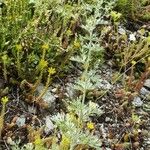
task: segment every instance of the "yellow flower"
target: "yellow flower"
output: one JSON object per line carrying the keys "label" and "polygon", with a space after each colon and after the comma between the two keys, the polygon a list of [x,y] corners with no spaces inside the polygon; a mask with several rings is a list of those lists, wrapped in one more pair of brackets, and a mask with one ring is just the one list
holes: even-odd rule
{"label": "yellow flower", "polygon": [[71,29],[67,30],[66,34],[69,36],[72,35],[72,31],[70,30]]}
{"label": "yellow flower", "polygon": [[55,68],[50,67],[48,70],[49,74],[51,74],[52,75],[56,73],[56,72]]}
{"label": "yellow flower", "polygon": [[46,66],[47,68],[48,62],[42,59],[41,60],[39,63],[39,67],[41,70],[45,68]]}
{"label": "yellow flower", "polygon": [[91,130],[92,130],[96,127],[94,127],[94,123],[90,122],[87,123],[87,128]]}
{"label": "yellow flower", "polygon": [[6,96],[1,99],[1,100],[3,104],[6,104],[8,101],[8,96],[7,98]]}
{"label": "yellow flower", "polygon": [[76,48],[77,49],[81,47],[81,46],[80,42],[76,41],[74,43],[74,48]]}
{"label": "yellow flower", "polygon": [[42,139],[38,137],[38,138],[35,139],[34,143],[36,146],[39,145],[43,145],[42,140]]}
{"label": "yellow flower", "polygon": [[76,124],[78,124],[78,120],[75,113],[71,112],[70,113],[66,115],[70,116],[68,117],[71,118],[72,122]]}
{"label": "yellow flower", "polygon": [[137,62],[133,60],[131,63],[133,65],[137,64],[135,63]]}
{"label": "yellow flower", "polygon": [[22,49],[22,48],[21,44],[17,44],[16,46],[16,50],[21,51]]}
{"label": "yellow flower", "polygon": [[42,49],[46,49],[45,50],[49,49],[49,45],[47,44],[43,44],[42,47]]}
{"label": "yellow flower", "polygon": [[64,135],[62,135],[62,140],[60,144],[60,148],[66,150],[64,149],[68,149],[70,145],[71,141],[70,142],[70,138],[69,138]]}
{"label": "yellow flower", "polygon": [[111,11],[111,16],[114,21],[115,22],[116,22],[121,18],[122,14],[115,11]]}

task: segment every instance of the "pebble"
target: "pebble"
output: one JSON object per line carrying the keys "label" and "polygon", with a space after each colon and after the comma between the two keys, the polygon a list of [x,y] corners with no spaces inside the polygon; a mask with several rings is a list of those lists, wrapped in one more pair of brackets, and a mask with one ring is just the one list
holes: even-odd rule
{"label": "pebble", "polygon": [[147,79],[146,81],[145,79],[144,86],[150,88],[150,79]]}
{"label": "pebble", "polygon": [[106,117],[105,120],[106,122],[110,122],[108,121],[112,120],[108,117]]}
{"label": "pebble", "polygon": [[18,126],[19,127],[21,127],[25,125],[25,123],[26,119],[24,115],[21,115],[21,116],[17,118],[16,123]]}
{"label": "pebble", "polygon": [[74,98],[76,94],[76,92],[74,88],[73,89],[74,85],[73,83],[67,83],[66,86],[66,91],[65,95],[70,98]]}
{"label": "pebble", "polygon": [[130,34],[129,36],[129,40],[132,41],[136,41],[135,35],[134,34]]}
{"label": "pebble", "polygon": [[118,32],[122,35],[126,34],[126,32],[123,28],[119,27]]}
{"label": "pebble", "polygon": [[99,88],[106,89],[104,90],[108,90],[112,89],[113,86],[106,80],[104,79],[102,80],[101,80],[98,82],[97,82],[96,86]]}
{"label": "pebble", "polygon": [[37,112],[37,108],[33,106],[28,105],[28,111],[33,114],[36,114]]}
{"label": "pebble", "polygon": [[145,96],[150,94],[150,91],[143,87],[142,87],[140,91],[140,95],[141,94]]}
{"label": "pebble", "polygon": [[143,104],[143,102],[140,97],[136,96],[138,97],[135,97],[132,103],[135,107],[141,107]]}
{"label": "pebble", "polygon": [[47,134],[54,129],[54,125],[49,116],[46,116],[45,121],[45,126],[44,130],[46,134]]}

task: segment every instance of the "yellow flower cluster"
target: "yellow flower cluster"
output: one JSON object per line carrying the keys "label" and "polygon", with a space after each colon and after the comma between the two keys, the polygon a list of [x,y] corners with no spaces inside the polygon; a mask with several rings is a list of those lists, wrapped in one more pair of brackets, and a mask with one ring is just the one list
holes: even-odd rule
{"label": "yellow flower cluster", "polygon": [[79,49],[81,46],[80,42],[76,41],[74,43],[74,48]]}
{"label": "yellow flower cluster", "polygon": [[22,49],[22,45],[21,44],[17,44],[16,46],[16,50],[19,51],[23,50]]}
{"label": "yellow flower cluster", "polygon": [[62,140],[60,145],[60,149],[64,149],[64,150],[69,148],[71,142],[69,138],[64,135],[62,135]]}
{"label": "yellow flower cluster", "polygon": [[55,68],[50,67],[48,70],[49,74],[52,75],[56,73],[56,72]]}
{"label": "yellow flower cluster", "polygon": [[39,63],[39,67],[41,70],[45,68],[46,66],[47,68],[48,62],[42,59],[41,60]]}
{"label": "yellow flower cluster", "polygon": [[43,50],[45,50],[49,49],[49,45],[47,44],[43,44],[42,47]]}
{"label": "yellow flower cluster", "polygon": [[122,14],[115,11],[111,11],[111,16],[114,22],[119,22],[117,21],[121,18]]}
{"label": "yellow flower cluster", "polygon": [[133,66],[136,64],[136,61],[133,60],[131,63]]}
{"label": "yellow flower cluster", "polygon": [[6,104],[8,101],[8,96],[7,98],[6,96],[1,99],[1,100],[3,104]]}
{"label": "yellow flower cluster", "polygon": [[95,128],[94,123],[90,122],[87,123],[87,128],[91,130],[93,130]]}
{"label": "yellow flower cluster", "polygon": [[40,137],[39,137],[35,139],[34,143],[37,147],[37,145],[42,145],[42,141]]}

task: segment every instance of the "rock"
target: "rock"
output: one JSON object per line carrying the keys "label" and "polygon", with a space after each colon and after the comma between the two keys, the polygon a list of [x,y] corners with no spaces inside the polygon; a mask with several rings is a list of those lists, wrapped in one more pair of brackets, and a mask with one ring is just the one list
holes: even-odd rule
{"label": "rock", "polygon": [[74,84],[70,83],[67,83],[66,86],[66,91],[65,95],[70,98],[73,99],[76,95],[76,90],[74,88]]}
{"label": "rock", "polygon": [[108,117],[106,117],[105,120],[106,122],[110,122],[108,121],[112,120]]}
{"label": "rock", "polygon": [[150,91],[143,87],[142,87],[140,91],[140,95],[141,94],[145,96],[150,94]]}
{"label": "rock", "polygon": [[[48,103],[49,107],[49,108],[54,109],[55,104],[56,100],[56,96],[51,92],[51,88],[48,88],[48,89],[42,98],[44,101]],[[37,95],[39,95],[45,87],[43,84],[40,84],[37,88]]]}
{"label": "rock", "polygon": [[129,40],[132,41],[136,41],[135,35],[134,34],[130,34],[129,36]]}
{"label": "rock", "polygon": [[150,79],[146,79],[148,80],[145,80],[144,85],[145,87],[150,88]]}
{"label": "rock", "polygon": [[105,79],[101,79],[100,81],[99,79],[99,83],[98,81],[95,86],[101,89],[107,90],[112,89],[113,86],[106,80]]}
{"label": "rock", "polygon": [[37,108],[33,106],[28,105],[28,111],[33,114],[36,114],[37,112]]}
{"label": "rock", "polygon": [[123,28],[119,27],[118,32],[118,33],[122,35],[126,34],[126,32]]}
{"label": "rock", "polygon": [[10,136],[9,138],[8,136],[7,140],[7,144],[11,145],[15,145],[15,143]]}
{"label": "rock", "polygon": [[141,107],[143,104],[143,102],[140,97],[136,96],[138,97],[135,97],[132,103],[135,107]]}
{"label": "rock", "polygon": [[19,127],[21,127],[25,125],[25,123],[26,119],[24,115],[21,115],[21,116],[17,118],[16,123],[18,126]]}
{"label": "rock", "polygon": [[49,116],[46,116],[45,121],[45,126],[44,130],[46,134],[47,134],[54,129],[54,125]]}

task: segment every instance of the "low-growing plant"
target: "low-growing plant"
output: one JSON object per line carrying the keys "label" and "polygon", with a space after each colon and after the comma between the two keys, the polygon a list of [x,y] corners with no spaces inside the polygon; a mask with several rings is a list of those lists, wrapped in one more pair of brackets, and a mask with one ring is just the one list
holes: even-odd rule
{"label": "low-growing plant", "polygon": [[[116,61],[116,65],[118,65],[122,70],[122,68],[126,68],[130,67],[131,63],[133,60],[137,62],[140,60],[141,64],[143,59],[144,60],[148,58],[150,54],[149,47],[149,38],[150,40],[149,32],[147,36],[142,36],[147,32],[145,31],[147,30],[143,29],[138,30],[139,34],[139,38],[138,38],[133,34],[123,33],[119,33],[119,35],[118,36],[114,34],[114,30],[112,29],[110,29],[106,34],[108,38],[107,41],[107,48],[108,50],[112,55],[115,59],[114,61]],[[113,36],[117,37],[115,38],[117,39],[113,39]],[[117,41],[119,41],[118,45],[117,46]],[[133,38],[131,37],[130,36],[133,36]],[[128,38],[129,35],[130,38]]]}
{"label": "low-growing plant", "polygon": [[85,133],[84,131],[83,133],[83,129],[79,127],[75,120],[74,116],[73,116],[70,114],[64,115],[66,114],[59,114],[55,116],[52,119],[55,123],[58,128],[60,129],[62,136],[62,140],[60,144],[60,148],[66,150],[64,149],[68,150],[71,149],[69,150],[77,149],[75,148],[80,147],[80,149],[88,148],[92,147],[90,148],[100,149],[101,143],[101,141],[96,136],[92,135],[92,133],[86,129]]}
{"label": "low-growing plant", "polygon": [[[1,47],[1,52],[8,51],[7,56],[14,59],[12,59],[12,64],[16,65],[16,67],[13,67],[13,73],[15,77],[17,76],[21,79],[31,79],[31,74],[35,76],[32,81],[34,81],[38,74],[38,70],[36,71],[34,70],[36,66],[40,61],[41,55],[49,64],[53,63],[54,67],[58,65],[63,66],[59,64],[66,62],[70,59],[67,57],[65,57],[66,61],[62,61],[59,57],[64,55],[64,53],[70,57],[70,52],[74,50],[73,46],[71,46],[74,41],[75,37],[76,29],[79,24],[79,18],[83,10],[77,3],[73,2],[71,3],[59,1],[38,1],[40,0],[34,1],[19,1],[11,2],[7,1],[1,3],[4,7],[2,10],[2,14],[3,14],[1,18],[0,23],[2,27],[0,32],[2,36],[0,41]],[[11,73],[12,69],[7,71]],[[15,73],[18,72],[18,75]]]}
{"label": "low-growing plant", "polygon": [[116,5],[116,10],[117,10],[123,14],[123,16],[127,17],[128,18],[133,19],[135,21],[139,20],[143,20],[148,21],[149,19],[149,9],[146,8],[149,8],[149,2],[144,0],[117,0]]}

